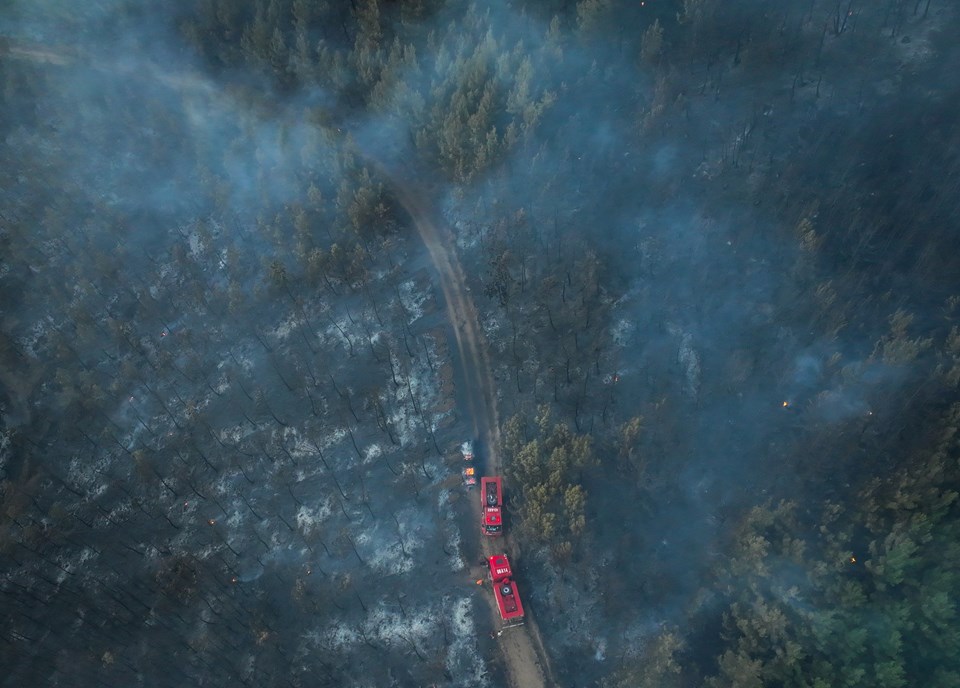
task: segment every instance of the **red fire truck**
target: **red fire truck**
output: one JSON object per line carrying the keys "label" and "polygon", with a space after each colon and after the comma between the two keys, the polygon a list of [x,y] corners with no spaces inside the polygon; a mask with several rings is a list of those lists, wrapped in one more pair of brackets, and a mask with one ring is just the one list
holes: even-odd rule
{"label": "red fire truck", "polygon": [[488,536],[502,536],[502,481],[500,477],[482,477],[481,484],[482,532]]}
{"label": "red fire truck", "polygon": [[521,600],[515,583],[512,579],[512,573],[509,562],[505,554],[499,554],[489,557],[488,561],[491,579],[493,583],[495,596],[501,617],[504,622],[510,622],[512,626],[523,622],[524,612]]}

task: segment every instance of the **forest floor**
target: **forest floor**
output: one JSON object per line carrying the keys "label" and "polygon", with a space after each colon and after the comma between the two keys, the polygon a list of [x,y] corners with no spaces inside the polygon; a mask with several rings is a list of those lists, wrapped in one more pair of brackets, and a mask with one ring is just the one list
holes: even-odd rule
{"label": "forest floor", "polygon": [[[450,232],[436,217],[425,191],[406,181],[408,175],[391,174],[375,161],[371,160],[389,180],[395,193],[414,223],[436,269],[446,305],[462,369],[460,373],[466,387],[464,396],[473,425],[473,435],[479,439],[485,474],[502,475],[501,459],[497,450],[500,444],[496,389],[488,352],[480,327],[478,314],[467,284],[466,276],[457,256],[454,240]],[[497,635],[497,643],[505,665],[510,685],[514,688],[533,688],[556,684],[549,663],[549,657],[530,607],[525,606],[525,625],[502,631]],[[71,64],[75,57],[61,52],[6,42],[0,50],[11,58],[58,65]],[[498,539],[480,538],[483,559],[505,550],[516,558],[517,548],[509,533]],[[494,596],[487,593],[486,598],[494,629],[501,625]],[[475,524],[481,521],[480,501],[472,498],[469,502],[471,522]]]}
{"label": "forest floor", "polygon": [[[502,474],[501,460],[498,451],[500,444],[495,386],[487,348],[483,340],[476,308],[466,283],[466,276],[458,259],[451,234],[435,217],[423,191],[405,182],[397,175],[389,175],[397,196],[412,219],[438,273],[462,367],[461,378],[466,384],[465,396],[473,423],[474,435],[480,440],[481,454],[487,475]],[[499,649],[504,660],[510,685],[516,688],[555,685],[542,638],[531,611],[527,605],[524,625],[501,631],[497,637]],[[517,551],[510,535],[498,539],[480,538],[484,558],[505,550],[514,555]],[[495,629],[501,624],[493,594],[485,595]],[[473,498],[470,502],[471,520],[475,525],[481,521],[480,501]]]}

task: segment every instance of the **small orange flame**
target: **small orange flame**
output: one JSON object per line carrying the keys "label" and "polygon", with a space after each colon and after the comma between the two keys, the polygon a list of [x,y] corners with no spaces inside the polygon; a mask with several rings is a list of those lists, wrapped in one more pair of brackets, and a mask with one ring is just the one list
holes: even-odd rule
{"label": "small orange flame", "polygon": [[788,401],[783,401],[782,403],[782,407],[785,408],[789,407],[789,405],[790,405]]}

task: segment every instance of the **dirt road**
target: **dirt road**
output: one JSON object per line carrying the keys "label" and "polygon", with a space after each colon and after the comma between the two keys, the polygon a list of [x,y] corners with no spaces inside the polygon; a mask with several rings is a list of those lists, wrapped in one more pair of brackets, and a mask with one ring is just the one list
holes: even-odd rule
{"label": "dirt road", "polygon": [[[452,235],[445,227],[421,192],[405,180],[409,175],[387,175],[397,196],[415,223],[438,274],[463,369],[462,376],[468,388],[465,392],[476,437],[481,440],[480,451],[485,461],[487,474],[495,475],[502,474],[496,390],[488,353],[480,326],[476,308],[467,286],[464,271],[458,259]],[[528,604],[525,625],[504,630],[498,638],[499,648],[504,659],[510,684],[514,688],[530,688],[555,685],[541,636]],[[508,534],[501,538],[480,538],[484,556],[514,549]],[[480,500],[474,497],[470,499],[472,523],[479,524],[481,516]],[[499,614],[491,591],[486,597],[495,628],[500,625]]]}

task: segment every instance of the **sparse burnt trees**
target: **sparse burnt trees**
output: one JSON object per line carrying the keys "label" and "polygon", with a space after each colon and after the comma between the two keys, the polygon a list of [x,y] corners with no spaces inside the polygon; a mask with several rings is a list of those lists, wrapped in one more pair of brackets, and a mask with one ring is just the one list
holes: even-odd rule
{"label": "sparse burnt trees", "polygon": [[[510,324],[508,340],[504,342],[510,357],[518,394],[524,394],[521,374],[528,362],[536,372],[532,391],[538,401],[548,397],[572,412],[578,431],[594,410],[589,403],[601,378],[601,361],[608,346],[607,315],[608,303],[601,286],[602,264],[596,253],[581,245],[568,245],[568,253],[557,252],[557,261],[533,263],[528,272],[527,261],[512,261],[510,251],[495,243],[491,274],[486,287],[487,294],[496,298],[507,314]],[[517,245],[524,254],[533,244],[521,214],[511,226],[518,230],[500,241]],[[529,280],[534,287],[528,290],[523,284]]]}

